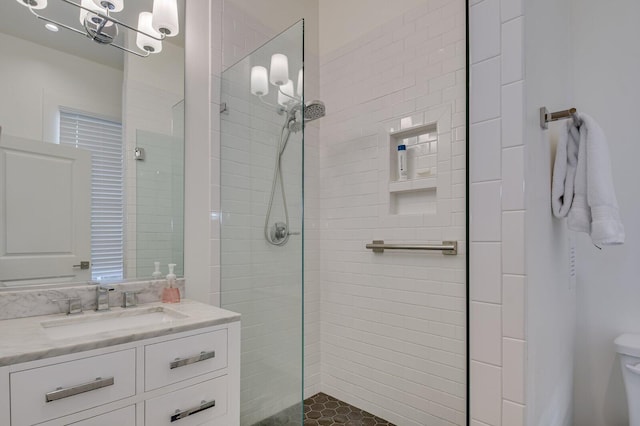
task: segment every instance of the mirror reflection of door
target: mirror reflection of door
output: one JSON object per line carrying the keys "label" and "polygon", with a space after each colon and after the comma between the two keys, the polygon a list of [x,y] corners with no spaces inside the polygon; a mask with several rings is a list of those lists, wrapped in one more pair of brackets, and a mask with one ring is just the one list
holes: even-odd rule
{"label": "mirror reflection of door", "polygon": [[90,269],[81,269],[81,262],[90,261],[91,163],[90,153],[86,150],[4,136],[0,140],[0,169],[5,170],[0,175],[0,241],[5,242],[0,248],[0,285],[6,286],[58,282],[90,281]]}

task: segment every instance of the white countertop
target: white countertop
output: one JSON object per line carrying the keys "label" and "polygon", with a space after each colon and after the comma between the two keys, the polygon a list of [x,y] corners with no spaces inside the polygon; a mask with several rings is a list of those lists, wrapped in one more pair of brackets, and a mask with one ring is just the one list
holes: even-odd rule
{"label": "white countertop", "polygon": [[110,316],[125,315],[130,314],[132,310],[142,308],[165,307],[186,316],[186,318],[177,318],[168,322],[142,326],[134,329],[130,328],[99,332],[89,335],[54,339],[47,334],[41,323],[53,320],[84,317],[88,320],[104,315],[104,312],[87,311],[81,314],[70,316],[63,314],[38,316],[0,321],[0,367],[25,362],[121,344],[160,336],[239,321],[240,314],[197,302],[183,299],[179,304],[150,303],[131,308],[112,308],[109,312]]}

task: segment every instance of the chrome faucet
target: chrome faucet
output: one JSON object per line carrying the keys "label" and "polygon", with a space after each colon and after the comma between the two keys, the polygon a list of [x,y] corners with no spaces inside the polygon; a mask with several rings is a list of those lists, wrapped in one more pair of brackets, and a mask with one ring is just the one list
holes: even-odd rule
{"label": "chrome faucet", "polygon": [[113,287],[97,284],[96,291],[96,311],[106,311],[110,310],[109,301],[109,293],[116,289]]}

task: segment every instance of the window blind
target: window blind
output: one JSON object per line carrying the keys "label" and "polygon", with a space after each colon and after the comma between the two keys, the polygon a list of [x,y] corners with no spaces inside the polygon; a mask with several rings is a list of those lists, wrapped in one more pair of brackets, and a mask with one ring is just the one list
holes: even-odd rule
{"label": "window blind", "polygon": [[117,280],[123,278],[124,262],[124,166],[122,132],[122,124],[82,113],[61,109],[60,114],[60,144],[76,147],[90,151],[92,160],[91,204],[91,267],[93,280]]}

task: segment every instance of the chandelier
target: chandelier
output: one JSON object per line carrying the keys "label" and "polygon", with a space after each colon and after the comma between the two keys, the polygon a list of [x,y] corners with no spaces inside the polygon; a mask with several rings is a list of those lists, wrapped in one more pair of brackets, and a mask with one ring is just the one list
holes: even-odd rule
{"label": "chandelier", "polygon": [[[130,25],[120,20],[114,15],[124,10],[124,0],[83,0],[79,3],[69,0],[58,0],[79,8],[79,19],[82,30],[46,17],[40,13],[47,8],[48,0],[15,0],[20,4],[28,8],[33,15],[47,23],[47,29],[54,31],[61,27],[83,36],[87,37],[100,44],[112,46],[140,57],[144,57],[162,52],[162,41],[167,37],[177,36],[179,32],[179,24],[177,0],[154,0],[151,12],[143,12],[139,14],[137,27]],[[139,50],[132,50],[114,42],[121,28],[136,32],[136,45]]]}

